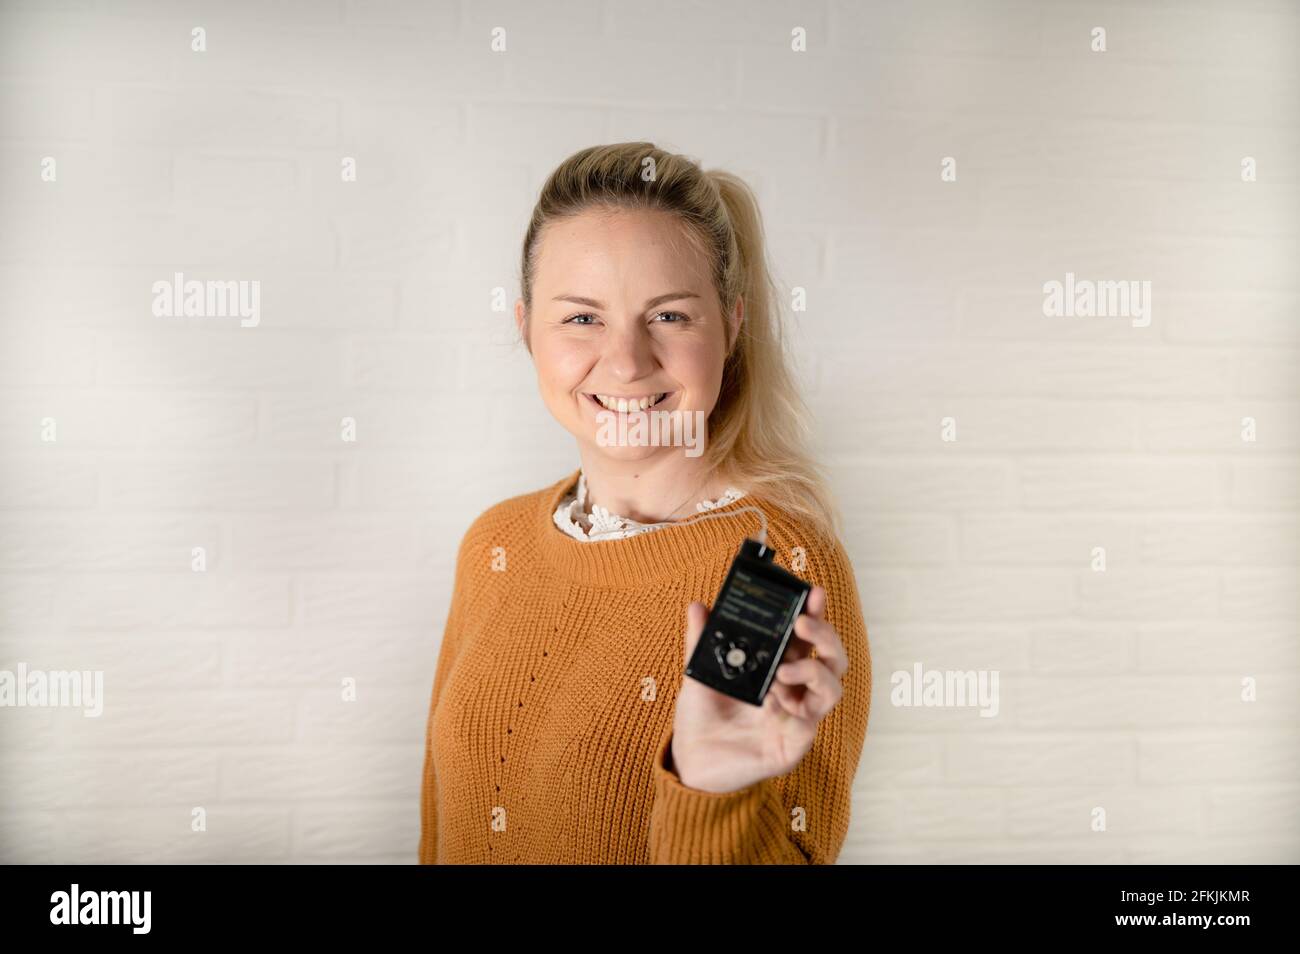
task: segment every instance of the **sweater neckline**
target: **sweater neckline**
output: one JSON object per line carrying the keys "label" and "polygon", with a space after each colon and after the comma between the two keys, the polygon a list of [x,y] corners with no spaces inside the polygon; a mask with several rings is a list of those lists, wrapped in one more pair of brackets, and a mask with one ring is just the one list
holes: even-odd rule
{"label": "sweater neckline", "polygon": [[[652,531],[646,528],[650,525],[611,512],[606,508],[593,504],[587,514],[585,493],[586,489],[585,475],[580,467],[576,493],[572,487],[567,490],[553,516],[553,522],[568,535],[585,542],[604,539],[618,539]],[[722,495],[715,500],[704,499],[696,502],[696,514],[716,510],[731,502],[745,496],[744,492],[733,487],[727,487]],[[583,525],[589,522],[591,527]]]}
{"label": "sweater neckline", "polygon": [[562,577],[575,582],[616,587],[635,587],[644,583],[684,577],[698,566],[701,553],[738,552],[743,538],[757,535],[760,525],[759,517],[751,512],[734,513],[756,504],[751,493],[706,513],[711,515],[736,513],[732,518],[710,516],[688,525],[662,527],[653,531],[613,540],[580,541],[564,533],[554,522],[554,512],[579,478],[582,468],[577,468],[545,492],[535,519],[540,526],[541,555]]}

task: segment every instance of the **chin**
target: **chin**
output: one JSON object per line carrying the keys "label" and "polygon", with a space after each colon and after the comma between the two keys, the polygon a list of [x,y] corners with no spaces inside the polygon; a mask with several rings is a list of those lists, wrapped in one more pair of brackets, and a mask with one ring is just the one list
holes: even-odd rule
{"label": "chin", "polygon": [[679,452],[682,448],[658,446],[603,446],[597,442],[595,433],[586,436],[585,442],[597,455],[610,461],[627,462],[645,461],[666,453]]}

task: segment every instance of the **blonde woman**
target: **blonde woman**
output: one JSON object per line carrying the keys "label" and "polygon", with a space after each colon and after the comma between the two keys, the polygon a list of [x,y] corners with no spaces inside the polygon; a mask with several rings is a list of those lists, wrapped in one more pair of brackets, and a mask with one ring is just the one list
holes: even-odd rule
{"label": "blonde woman", "polygon": [[[496,504],[473,521],[459,548],[453,595],[434,677],[423,776],[419,857],[421,863],[641,863],[824,864],[835,862],[849,828],[852,784],[867,728],[871,686],[869,646],[852,568],[836,536],[834,505],[804,446],[804,409],[787,366],[757,204],[743,181],[642,141],[587,148],[564,161],[545,182],[524,240],[517,329],[535,364],[542,401],[576,441],[581,467],[552,485]],[[758,537],[764,524],[778,563],[814,585],[785,657],[761,707],[734,699],[682,674],[725,574],[745,537]],[[625,426],[656,412],[675,426],[657,431]]]}

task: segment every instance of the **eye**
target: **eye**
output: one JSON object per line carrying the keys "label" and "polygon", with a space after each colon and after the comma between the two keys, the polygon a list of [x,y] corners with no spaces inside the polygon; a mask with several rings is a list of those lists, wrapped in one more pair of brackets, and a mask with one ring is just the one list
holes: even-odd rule
{"label": "eye", "polygon": [[595,321],[594,316],[585,313],[568,317],[561,323],[566,323],[588,324],[591,322],[582,322],[576,320],[578,319],[585,318],[589,318]]}
{"label": "eye", "polygon": [[685,314],[677,312],[661,312],[655,318],[661,318],[667,316],[675,317],[679,321],[665,322],[668,323],[682,323],[689,322],[691,319]]}

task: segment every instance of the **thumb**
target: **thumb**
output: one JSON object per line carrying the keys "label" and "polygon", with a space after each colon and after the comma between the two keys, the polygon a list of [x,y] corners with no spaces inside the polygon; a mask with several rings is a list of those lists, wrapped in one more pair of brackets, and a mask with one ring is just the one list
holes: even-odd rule
{"label": "thumb", "polygon": [[695,601],[688,604],[686,618],[685,649],[685,662],[689,661],[699,640],[708,616],[708,609],[702,602]]}

